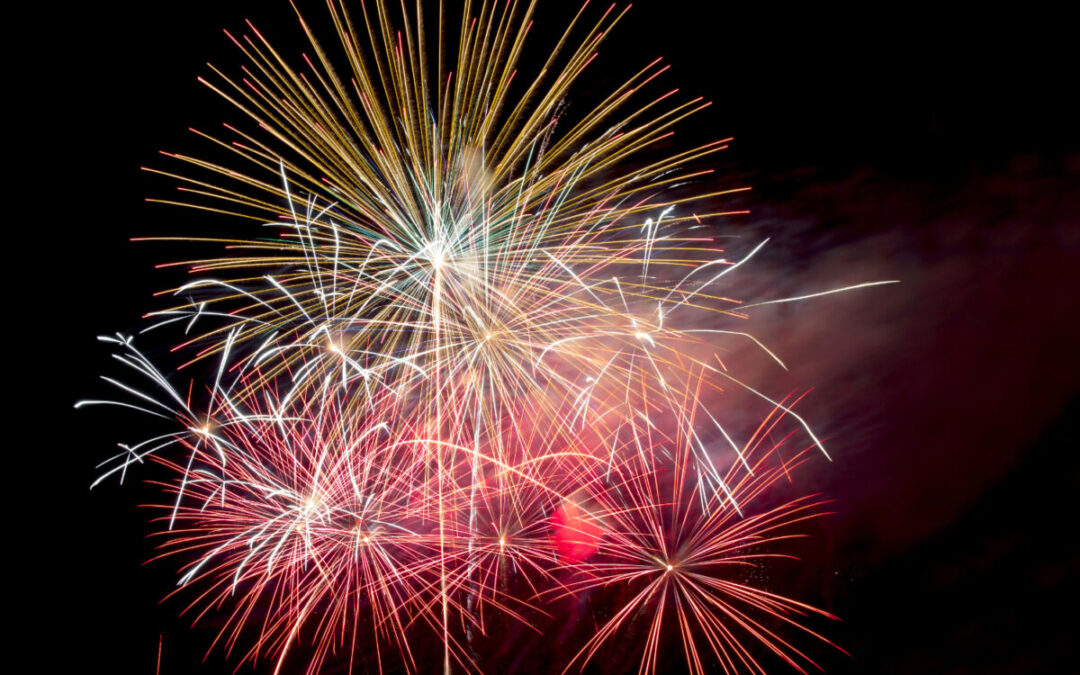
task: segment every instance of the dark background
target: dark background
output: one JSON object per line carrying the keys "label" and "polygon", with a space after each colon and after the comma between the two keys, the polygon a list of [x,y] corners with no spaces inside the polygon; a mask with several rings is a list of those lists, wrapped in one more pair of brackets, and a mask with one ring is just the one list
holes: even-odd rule
{"label": "dark background", "polygon": [[[839,614],[843,622],[819,627],[852,656],[809,645],[828,673],[1009,673],[1069,671],[1077,626],[1069,599],[1077,597],[1078,396],[1080,380],[1077,265],[1080,259],[1080,110],[1074,100],[1078,59],[1064,17],[1032,7],[949,13],[904,2],[857,10],[646,1],[635,4],[577,90],[585,100],[614,83],[616,76],[662,55],[673,67],[663,82],[716,103],[679,131],[686,143],[735,136],[734,148],[717,162],[721,182],[754,186],[744,203],[754,212],[725,226],[745,240],[774,237],[747,280],[746,297],[776,297],[871,279],[902,279],[903,284],[762,312],[754,329],[793,366],[773,388],[816,387],[802,409],[828,441],[836,461],[804,479],[836,500],[836,513],[820,526],[801,566],[779,568],[776,587]],[[208,59],[232,73],[242,60],[220,32],[250,18],[293,60],[299,29],[286,2],[211,2],[202,0],[121,7],[86,3],[43,18],[47,47],[23,53],[40,64],[38,101],[48,121],[33,162],[42,196],[26,229],[58,259],[29,280],[44,289],[35,342],[46,351],[42,411],[47,448],[23,480],[48,507],[31,511],[47,550],[18,544],[7,554],[34,573],[34,634],[45,639],[35,672],[152,673],[161,635],[164,674],[194,672],[213,634],[177,617],[181,602],[157,603],[175,583],[173,563],[142,564],[152,553],[148,511],[135,507],[153,495],[136,483],[88,490],[96,463],[111,453],[123,418],[70,409],[74,400],[104,393],[95,376],[112,368],[95,335],[133,328],[175,278],[151,266],[179,256],[164,245],[130,243],[132,235],[190,234],[206,224],[196,214],[142,203],[170,188],[139,171],[140,165],[160,165],[157,150],[200,151],[186,127],[210,128],[238,117],[195,81]],[[574,3],[543,2],[530,44],[541,50]],[[202,672],[230,672],[219,649],[209,656]],[[301,2],[307,16],[321,17],[322,5]],[[19,264],[42,263],[32,249]]]}

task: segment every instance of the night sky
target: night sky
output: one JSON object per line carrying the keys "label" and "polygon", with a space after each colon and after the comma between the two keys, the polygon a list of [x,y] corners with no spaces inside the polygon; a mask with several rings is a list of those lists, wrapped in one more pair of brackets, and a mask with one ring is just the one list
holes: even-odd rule
{"label": "night sky", "polygon": [[[782,566],[769,578],[774,588],[837,613],[842,622],[817,626],[852,656],[812,644],[809,652],[831,673],[992,673],[1067,672],[1078,628],[1074,615],[1080,564],[1076,519],[1080,480],[1076,420],[1080,420],[1080,283],[1080,108],[1074,100],[1079,59],[1065,19],[1051,14],[955,13],[905,3],[851,11],[811,6],[793,13],[778,7],[649,0],[636,3],[574,92],[587,101],[659,55],[672,65],[663,83],[715,103],[677,131],[685,145],[733,135],[732,149],[716,161],[719,184],[754,188],[730,204],[753,211],[720,227],[743,243],[773,238],[745,279],[745,297],[780,297],[867,280],[900,279],[902,284],[769,309],[755,316],[752,330],[791,364],[790,373],[768,375],[773,392],[814,387],[800,409],[828,443],[835,462],[815,464],[803,484],[834,499],[834,514],[814,527],[801,564]],[[40,596],[41,672],[153,673],[160,634],[165,675],[194,672],[215,633],[176,617],[184,603],[159,600],[175,586],[175,562],[143,564],[152,554],[147,503],[155,492],[135,481],[88,490],[97,463],[112,454],[124,417],[70,408],[77,399],[106,393],[97,376],[112,369],[98,334],[132,330],[178,277],[152,268],[189,250],[129,241],[132,236],[200,233],[213,223],[196,213],[142,202],[145,197],[167,195],[173,184],[143,174],[140,165],[162,166],[158,150],[200,152],[188,126],[211,129],[238,116],[195,80],[209,61],[235,73],[242,58],[221,33],[251,19],[290,59],[298,56],[300,31],[286,2],[196,1],[124,8],[86,4],[51,15],[53,54],[42,57],[40,79],[54,119],[37,159],[50,184],[30,231],[60,256],[46,280],[45,318],[35,322],[50,356],[42,402],[43,457],[28,478],[50,504],[44,529],[47,569]],[[542,2],[532,46],[542,50],[575,3]],[[229,672],[232,664],[216,649],[199,672]],[[323,19],[321,2],[300,3],[306,15]]]}

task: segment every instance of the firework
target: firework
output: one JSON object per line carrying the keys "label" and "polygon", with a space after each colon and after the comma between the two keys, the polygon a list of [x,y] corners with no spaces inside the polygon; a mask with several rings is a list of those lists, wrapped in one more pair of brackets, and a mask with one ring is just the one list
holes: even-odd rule
{"label": "firework", "polygon": [[[565,98],[623,11],[577,12],[533,80],[518,69],[536,3],[466,3],[456,36],[440,8],[435,34],[428,33],[422,8],[398,13],[380,0],[353,13],[329,1],[339,65],[300,18],[312,52],[297,70],[257,32],[230,37],[248,61],[239,77],[214,70],[206,84],[236,107],[251,127],[227,126],[225,136],[198,133],[231,158],[212,161],[170,153],[177,170],[147,169],[179,181],[182,199],[162,201],[241,217],[259,229],[245,238],[185,237],[227,245],[227,254],[179,263],[197,279],[165,292],[176,303],[150,314],[143,333],[185,330],[172,350],[184,355],[181,371],[206,384],[182,392],[125,336],[106,338],[145,385],[108,378],[125,396],[86,403],[120,405],[171,420],[161,434],[129,446],[103,465],[101,483],[151,459],[163,470],[162,555],[181,560],[180,591],[194,593],[190,611],[225,613],[218,640],[250,662],[269,654],[280,672],[302,650],[307,673],[340,656],[424,671],[407,636],[420,631],[442,644],[443,670],[483,671],[475,640],[490,632],[492,615],[530,625],[553,604],[621,584],[632,597],[564,665],[582,668],[643,606],[655,608],[639,669],[651,673],[672,621],[689,668],[700,673],[711,658],[728,671],[761,670],[752,642],[798,668],[812,661],[774,627],[777,622],[821,640],[802,619],[824,613],[731,576],[731,570],[765,562],[797,523],[821,513],[816,497],[771,504],[770,487],[824,447],[786,398],[775,398],[731,375],[719,352],[734,341],[747,341],[784,367],[778,356],[738,325],[753,307],[803,298],[765,299],[747,304],[721,294],[724,283],[766,243],[732,260],[718,247],[708,225],[731,212],[706,206],[738,189],[684,191],[709,176],[701,161],[726,148],[729,138],[655,158],[673,125],[709,103],[651,91],[665,67],[651,62],[586,113],[568,118]],[[717,401],[732,386],[761,402],[766,421],[750,431]],[[791,422],[808,447],[787,456],[771,433]]]}

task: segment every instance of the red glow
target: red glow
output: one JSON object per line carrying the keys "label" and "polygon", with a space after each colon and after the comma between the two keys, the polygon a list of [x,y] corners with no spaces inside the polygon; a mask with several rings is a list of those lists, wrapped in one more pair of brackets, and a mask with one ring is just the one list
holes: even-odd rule
{"label": "red glow", "polygon": [[560,557],[565,560],[584,561],[593,555],[597,550],[602,532],[601,527],[593,521],[582,516],[582,509],[576,504],[569,500],[564,500],[562,505],[552,516],[553,531],[552,542]]}

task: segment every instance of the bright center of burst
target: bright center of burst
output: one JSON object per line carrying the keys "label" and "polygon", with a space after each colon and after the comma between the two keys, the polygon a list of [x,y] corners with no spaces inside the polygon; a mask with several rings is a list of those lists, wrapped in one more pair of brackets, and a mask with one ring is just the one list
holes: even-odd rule
{"label": "bright center of burst", "polygon": [[666,567],[667,572],[671,572],[674,569],[672,564],[667,564]]}
{"label": "bright center of burst", "polygon": [[429,251],[428,258],[432,266],[436,270],[440,270],[446,266],[448,262],[448,257],[444,246],[441,241],[432,241],[428,247]]}

